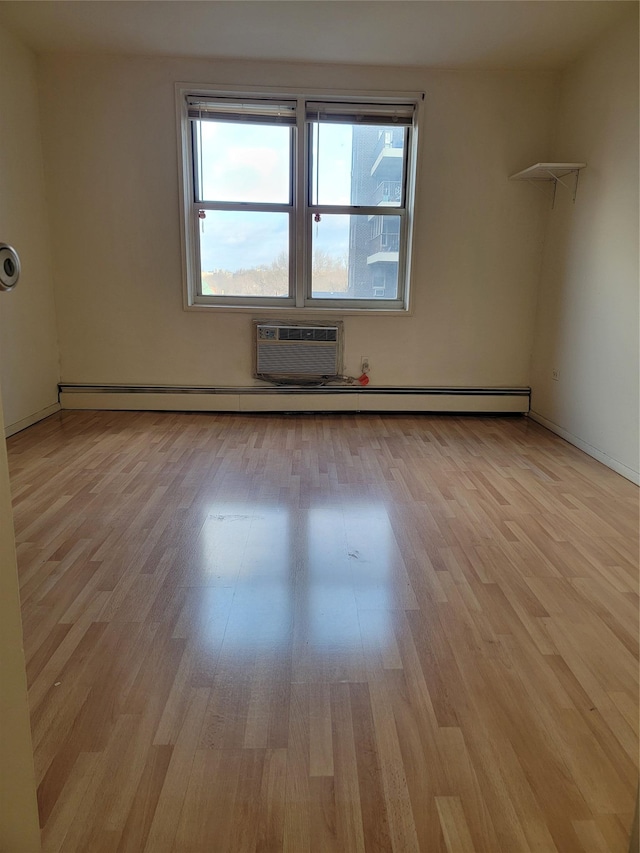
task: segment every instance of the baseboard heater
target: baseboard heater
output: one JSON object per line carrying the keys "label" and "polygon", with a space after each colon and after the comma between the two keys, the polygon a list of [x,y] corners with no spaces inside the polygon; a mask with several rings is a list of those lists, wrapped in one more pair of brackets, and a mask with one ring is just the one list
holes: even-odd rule
{"label": "baseboard heater", "polygon": [[130,410],[228,412],[281,412],[300,411],[388,412],[493,413],[500,414],[529,412],[530,387],[388,387],[330,386],[314,388],[289,386],[283,387],[244,386],[240,387],[109,385],[74,384],[64,383],[59,385],[61,408],[67,409]]}

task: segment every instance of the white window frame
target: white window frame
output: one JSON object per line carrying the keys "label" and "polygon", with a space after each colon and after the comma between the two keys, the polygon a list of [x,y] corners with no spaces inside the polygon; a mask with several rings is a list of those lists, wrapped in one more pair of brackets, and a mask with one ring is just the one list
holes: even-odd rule
{"label": "white window frame", "polygon": [[[189,310],[282,311],[289,313],[406,314],[410,309],[410,279],[418,156],[418,131],[423,94],[415,93],[308,90],[286,90],[267,88],[216,87],[198,84],[179,83],[175,85],[177,114],[184,308]],[[311,296],[312,226],[314,213],[380,215],[380,208],[363,206],[312,205],[310,195],[310,130],[305,113],[306,103],[315,101],[366,104],[407,104],[413,107],[413,123],[408,127],[404,194],[405,208],[384,206],[385,215],[400,216],[405,239],[400,238],[397,299],[337,299],[315,298]],[[291,167],[292,171],[292,205],[229,203],[209,203],[197,201],[194,195],[195,171],[191,125],[188,113],[188,99],[199,96],[243,99],[270,98],[297,102],[296,122],[292,129]],[[207,296],[199,293],[200,270],[198,209],[229,209],[250,210],[290,210],[289,257],[290,297],[269,297]]]}

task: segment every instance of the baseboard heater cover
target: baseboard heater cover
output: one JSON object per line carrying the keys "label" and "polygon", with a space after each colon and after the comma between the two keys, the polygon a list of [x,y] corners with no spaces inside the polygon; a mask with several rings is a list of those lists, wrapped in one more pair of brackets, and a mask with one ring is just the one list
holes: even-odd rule
{"label": "baseboard heater cover", "polygon": [[434,387],[395,386],[362,388],[351,386],[328,386],[316,388],[289,386],[285,387],[259,386],[227,387],[63,384],[59,386],[61,408],[68,409],[248,412],[329,411],[374,412],[525,413],[529,411],[530,391],[528,387]]}

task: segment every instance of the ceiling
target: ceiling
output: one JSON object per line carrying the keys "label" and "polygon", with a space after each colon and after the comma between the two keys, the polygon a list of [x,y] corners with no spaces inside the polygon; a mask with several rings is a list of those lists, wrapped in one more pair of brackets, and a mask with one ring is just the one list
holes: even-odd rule
{"label": "ceiling", "polygon": [[390,0],[200,0],[84,0],[8,1],[0,3],[0,16],[36,52],[71,51],[202,57],[458,68],[540,69],[553,70],[566,66],[602,32],[638,4],[613,0]]}

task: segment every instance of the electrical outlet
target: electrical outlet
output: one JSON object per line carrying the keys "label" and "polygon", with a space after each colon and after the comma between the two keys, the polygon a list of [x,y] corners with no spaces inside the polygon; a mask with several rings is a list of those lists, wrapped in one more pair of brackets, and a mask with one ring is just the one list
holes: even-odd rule
{"label": "electrical outlet", "polygon": [[370,366],[369,357],[365,356],[361,356],[361,370],[362,374],[368,374],[370,371]]}
{"label": "electrical outlet", "polygon": [[553,370],[552,368],[552,379],[555,381],[559,381],[560,377],[560,371],[558,368],[554,368]]}

